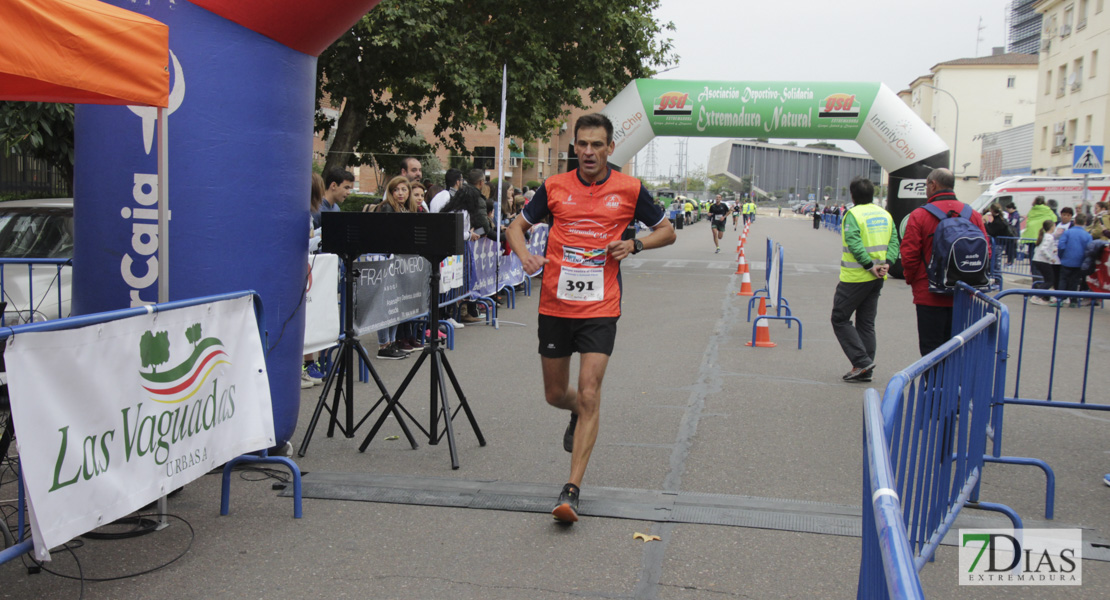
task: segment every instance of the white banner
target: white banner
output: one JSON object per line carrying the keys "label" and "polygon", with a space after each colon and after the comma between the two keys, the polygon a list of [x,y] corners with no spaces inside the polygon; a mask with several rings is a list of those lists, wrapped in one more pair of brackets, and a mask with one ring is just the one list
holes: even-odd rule
{"label": "white banner", "polygon": [[310,273],[305,297],[305,327],[304,354],[310,354],[336,345],[340,336],[340,323],[338,294],[339,276],[339,260],[336,254],[317,254],[309,256]]}
{"label": "white banner", "polygon": [[18,334],[8,339],[5,355],[13,419],[19,432],[19,452],[27,489],[36,557],[48,561],[48,550],[86,532],[127,515],[239,455],[274,446],[273,416],[264,355],[251,296],[150,314],[72,329]]}
{"label": "white banner", "polygon": [[464,258],[462,254],[448,257],[441,262],[440,279],[440,293],[445,293],[463,286],[465,282],[464,275]]}

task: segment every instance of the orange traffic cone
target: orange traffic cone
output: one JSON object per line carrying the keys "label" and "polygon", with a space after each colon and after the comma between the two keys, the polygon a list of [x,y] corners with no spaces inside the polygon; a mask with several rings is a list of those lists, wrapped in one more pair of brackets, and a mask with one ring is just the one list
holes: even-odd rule
{"label": "orange traffic cone", "polygon": [[752,289],[750,277],[750,273],[745,271],[742,275],[741,289],[736,295],[743,296],[754,296],[754,293]]}
{"label": "orange traffic cone", "polygon": [[744,249],[741,247],[739,250],[738,265],[737,270],[735,274],[744,274],[750,272],[748,264],[745,256]]}
{"label": "orange traffic cone", "polygon": [[[769,348],[776,347],[777,344],[770,341],[768,319],[757,319],[756,328],[756,341],[753,347],[762,347]],[[766,314],[765,297],[760,297],[759,315],[762,316]],[[753,346],[750,341],[745,343],[746,346]]]}

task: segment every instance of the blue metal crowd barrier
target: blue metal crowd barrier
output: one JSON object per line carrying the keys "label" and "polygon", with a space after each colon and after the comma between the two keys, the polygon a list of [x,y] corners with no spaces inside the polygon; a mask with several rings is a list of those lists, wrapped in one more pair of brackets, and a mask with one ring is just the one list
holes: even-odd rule
{"label": "blue metal crowd barrier", "polygon": [[825,228],[838,233],[840,232],[842,216],[839,212],[834,213],[822,213],[822,223]]}
{"label": "blue metal crowd barrier", "polygon": [[[769,262],[772,268],[768,268],[767,273],[767,300],[774,300],[775,315],[757,315],[753,322],[751,317],[751,310],[754,303],[760,300],[761,296],[754,296],[748,300],[748,320],[752,322],[752,331],[751,346],[756,347],[757,328],[760,320],[781,320],[786,322],[788,329],[794,321],[798,324],[798,349],[802,348],[803,329],[802,322],[796,317],[792,316],[788,301],[782,295],[782,286],[784,259],[784,250],[782,244],[776,244],[773,257]],[[770,290],[773,286],[775,291],[775,298],[771,298]],[[773,267],[777,261],[777,270]],[[768,246],[772,245],[769,239]]]}
{"label": "blue metal crowd barrier", "polygon": [[[162,312],[209,303],[231,300],[248,296],[254,296],[255,316],[264,347],[267,347],[267,337],[264,325],[265,321],[261,298],[253,291],[248,290],[181,300],[158,304],[31,323],[0,328],[0,347],[9,337],[24,333],[55,331],[84,327],[152,313]],[[298,466],[289,458],[267,456],[265,449],[260,449],[258,455],[242,455],[227,464],[221,494],[221,513],[226,515],[229,498],[229,483],[227,474],[232,463],[259,462],[283,465],[289,469],[292,475],[294,487],[294,517],[302,518],[302,495],[301,474]],[[24,486],[20,475],[18,489],[18,544],[0,553],[0,565],[32,550],[33,544],[29,537],[29,525],[25,521]]]}
{"label": "blue metal crowd barrier", "polygon": [[37,322],[70,316],[70,290],[72,259],[36,258],[0,258],[0,300],[7,303],[0,318],[0,326]]}
{"label": "blue metal crowd barrier", "polygon": [[992,264],[994,273],[1002,275],[1011,275],[1021,277],[1030,277],[1037,281],[1041,279],[1032,272],[1031,265],[1032,245],[1036,240],[1000,236],[992,238]]}
{"label": "blue metal crowd barrier", "polygon": [[[987,460],[991,462],[1038,467],[1044,472],[1046,480],[1045,505],[1045,517],[1051,520],[1054,516],[1055,477],[1053,469],[1044,461],[1037,458],[1002,456],[1004,410],[1006,404],[1106,411],[1110,410],[1110,405],[1088,402],[1088,386],[1091,374],[1091,348],[1094,335],[1094,311],[1097,305],[1110,299],[1110,294],[1089,292],[1071,292],[1051,291],[1050,295],[1066,301],[1089,302],[1084,339],[1081,352],[1063,353],[1060,347],[1063,303],[1055,307],[1051,343],[1041,334],[1035,338],[1038,344],[1043,343],[1047,351],[1047,364],[1027,365],[1026,335],[1029,316],[1029,298],[1045,295],[1045,290],[1013,289],[997,294],[994,299],[1000,300],[1008,296],[1021,296],[1022,303],[1015,370],[1012,393],[1005,389],[1005,379],[997,382],[998,390],[992,412],[989,432],[993,440],[992,451]],[[1068,373],[1070,381],[1080,383],[1077,401],[1062,401],[1053,395],[1058,378],[1057,368],[1061,362],[1072,370]],[[1029,385],[1022,391],[1023,379],[1031,370],[1035,371],[1036,380],[1047,382],[1043,391],[1043,398],[1029,393]],[[1080,377],[1077,369],[1082,364]],[[959,317],[959,308],[953,317]]]}
{"label": "blue metal crowd barrier", "polygon": [[902,519],[902,508],[894,488],[896,481],[888,452],[889,444],[885,435],[879,395],[875,389],[868,389],[865,394],[863,417],[863,487],[861,564],[857,596],[863,598],[923,599],[924,595],[916,567],[905,524]]}
{"label": "blue metal crowd barrier", "polygon": [[[1011,509],[1003,505],[978,501],[980,479],[985,460],[988,424],[999,381],[1005,378],[1005,348],[1008,326],[1008,311],[1002,303],[961,284],[962,307],[975,303],[979,316],[943,345],[895,375],[886,386],[881,405],[883,436],[865,436],[864,469],[870,469],[863,490],[863,506],[873,506],[886,495],[901,505],[901,523],[905,527],[915,574],[930,560],[964,505],[1004,513],[1017,529],[1022,527],[1020,517]],[[889,588],[914,590],[916,584],[896,581],[904,576],[905,564],[899,548],[892,547],[892,525],[885,499],[864,532],[857,598],[888,598]],[[884,487],[866,458],[881,452],[889,453],[891,476]],[[884,572],[887,585],[877,586],[884,561],[897,566]],[[983,376],[986,369],[993,376]]]}

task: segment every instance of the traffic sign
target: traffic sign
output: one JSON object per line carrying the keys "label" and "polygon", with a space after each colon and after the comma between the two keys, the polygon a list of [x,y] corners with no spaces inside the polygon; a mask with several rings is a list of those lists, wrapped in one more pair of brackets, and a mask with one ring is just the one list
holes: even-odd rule
{"label": "traffic sign", "polygon": [[1097,174],[1103,172],[1103,156],[1104,146],[1100,145],[1075,145],[1073,155],[1073,174]]}

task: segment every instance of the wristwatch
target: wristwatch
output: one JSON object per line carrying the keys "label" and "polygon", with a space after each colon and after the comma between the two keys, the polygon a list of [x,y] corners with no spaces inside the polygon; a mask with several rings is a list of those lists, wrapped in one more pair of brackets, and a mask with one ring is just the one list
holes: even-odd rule
{"label": "wristwatch", "polygon": [[638,239],[633,239],[634,247],[631,254],[636,254],[643,250],[643,242]]}

